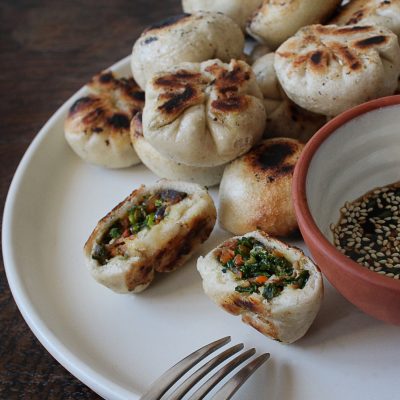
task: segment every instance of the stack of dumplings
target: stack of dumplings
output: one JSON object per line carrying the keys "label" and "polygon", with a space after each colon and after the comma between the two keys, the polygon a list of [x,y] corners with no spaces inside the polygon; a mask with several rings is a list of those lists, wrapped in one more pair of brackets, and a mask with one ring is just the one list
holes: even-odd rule
{"label": "stack of dumplings", "polygon": [[[64,125],[65,138],[77,155],[89,163],[108,168],[126,168],[141,162],[163,180],[151,186],[141,186],[100,220],[85,246],[85,257],[93,278],[118,293],[139,293],[148,287],[157,273],[171,272],[184,264],[211,233],[217,220],[222,228],[237,236],[227,241],[198,261],[198,267],[206,293],[226,310],[275,340],[291,343],[304,335],[318,311],[323,293],[322,278],[316,266],[302,254],[274,237],[289,237],[298,231],[291,193],[294,168],[307,141],[331,118],[366,101],[400,92],[400,0],[352,0],[343,5],[341,0],[182,0],[184,14],[171,17],[146,29],[133,45],[130,65],[133,77],[117,77],[110,71],[99,73],[87,84],[84,95],[72,104]],[[205,187],[220,184],[218,211]],[[258,266],[273,259],[275,270],[260,272]],[[245,42],[245,32],[252,37],[252,50]]]}

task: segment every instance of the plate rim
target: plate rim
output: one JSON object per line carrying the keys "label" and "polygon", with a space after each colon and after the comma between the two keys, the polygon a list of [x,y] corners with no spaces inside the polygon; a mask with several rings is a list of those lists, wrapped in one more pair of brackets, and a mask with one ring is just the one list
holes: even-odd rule
{"label": "plate rim", "polygon": [[[12,221],[14,217],[14,207],[18,192],[21,187],[21,182],[33,156],[53,127],[70,107],[74,101],[85,92],[85,84],[71,96],[52,114],[32,140],[18,164],[7,193],[3,214],[2,225],[2,247],[4,268],[8,284],[14,300],[23,318],[34,335],[49,353],[65,368],[73,375],[99,395],[103,397],[115,399],[140,398],[137,392],[129,391],[97,372],[86,363],[82,361],[59,340],[51,331],[40,317],[31,302],[20,275],[17,270],[17,264],[14,258]],[[114,71],[127,66],[131,56],[127,56],[105,69]]]}

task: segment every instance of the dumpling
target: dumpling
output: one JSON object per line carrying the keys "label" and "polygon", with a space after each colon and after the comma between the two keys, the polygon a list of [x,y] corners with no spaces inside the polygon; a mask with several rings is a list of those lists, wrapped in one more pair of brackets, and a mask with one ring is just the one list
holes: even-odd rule
{"label": "dumpling", "polygon": [[333,13],[335,9],[341,2],[341,0],[293,0],[289,1],[273,0],[264,0],[262,6],[258,8],[248,24],[247,31],[251,36],[275,49],[282,43],[291,36],[295,34],[297,30],[306,25],[322,22]]}
{"label": "dumpling", "polygon": [[150,80],[146,89],[146,104],[143,111],[143,134],[147,141],[161,153],[179,163],[200,167],[213,167],[224,164],[245,153],[262,137],[266,121],[266,116],[261,93],[251,68],[244,61],[232,60],[229,65],[217,60],[210,60],[202,63],[185,63],[159,73]]}
{"label": "dumpling", "polygon": [[277,77],[274,66],[274,53],[269,53],[257,59],[252,67],[264,98],[264,104],[267,115],[266,129],[264,135],[266,137],[287,137],[297,139],[303,142],[307,142],[327,121],[327,117],[303,109],[290,100],[282,89]]}
{"label": "dumpling", "polygon": [[206,190],[199,185],[183,182],[162,180],[157,183],[147,187],[143,185],[135,191],[103,218],[99,222],[84,246],[84,253],[89,268],[92,275],[98,282],[119,293],[137,293],[143,291],[153,280],[156,272],[169,272],[173,271],[185,263],[189,259],[196,248],[208,238],[213,229],[216,218],[216,211],[212,199]]}
{"label": "dumpling", "polygon": [[353,0],[341,8],[340,8],[334,18],[330,22],[330,24],[343,25],[378,25],[383,26],[391,30],[398,36],[400,36],[400,0]]}
{"label": "dumpling", "polygon": [[335,116],[347,109],[371,99],[393,94],[396,88],[400,69],[400,50],[397,36],[386,28],[369,26],[350,26],[346,27],[314,25],[305,27],[298,31],[296,35],[281,45],[275,54],[275,69],[279,80],[287,95],[299,106],[313,112],[330,116]]}
{"label": "dumpling", "polygon": [[298,227],[292,200],[292,182],[293,174],[296,163],[299,158],[304,145],[297,140],[286,138],[274,138],[264,140],[248,153],[234,161],[226,167],[221,181],[219,193],[219,209],[218,218],[222,227],[233,234],[240,235],[256,229],[260,229],[274,236],[288,236],[296,231]]}
{"label": "dumpling", "polygon": [[291,343],[301,338],[307,331],[318,313],[323,298],[323,283],[321,274],[315,264],[300,250],[271,237],[260,231],[253,231],[241,237],[235,237],[226,241],[204,257],[200,257],[197,262],[197,268],[203,280],[203,287],[206,294],[218,305],[226,311],[234,315],[240,315],[244,323],[248,324],[263,334],[275,340],[285,343]]}
{"label": "dumpling", "polygon": [[230,17],[244,30],[248,19],[261,4],[263,0],[182,0],[182,4],[184,12],[191,13],[201,11],[220,12]]}
{"label": "dumpling", "polygon": [[89,163],[110,168],[122,168],[131,166],[140,162],[130,142],[130,121],[135,114],[143,109],[145,95],[132,78],[116,78],[113,73],[108,71],[96,75],[87,85],[87,95],[78,99],[71,107],[67,116],[64,127],[66,140],[78,156]]}
{"label": "dumpling", "polygon": [[132,120],[131,129],[131,139],[135,150],[142,162],[154,173],[159,177],[174,180],[178,180],[197,183],[201,185],[210,187],[220,183],[225,166],[225,164],[214,167],[195,167],[176,162],[163,155],[159,152],[143,137],[142,122],[142,114],[138,113]]}
{"label": "dumpling", "polygon": [[259,43],[258,43],[254,45],[254,46],[251,50],[250,54],[249,55],[250,64],[254,65],[255,62],[260,58],[265,55],[269,53],[272,53],[272,51],[267,45]]}
{"label": "dumpling", "polygon": [[145,30],[133,46],[131,65],[133,76],[141,88],[145,89],[146,83],[155,73],[183,62],[200,62],[215,58],[228,62],[233,58],[241,58],[244,48],[244,36],[240,28],[231,18],[219,13],[198,12],[200,13],[178,15],[163,21]]}

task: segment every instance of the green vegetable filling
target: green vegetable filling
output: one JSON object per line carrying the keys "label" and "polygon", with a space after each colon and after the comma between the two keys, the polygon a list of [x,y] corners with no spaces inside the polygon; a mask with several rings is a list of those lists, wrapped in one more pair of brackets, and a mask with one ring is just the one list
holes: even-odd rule
{"label": "green vegetable filling", "polygon": [[260,293],[265,299],[270,300],[280,295],[284,288],[289,285],[295,288],[303,289],[309,278],[309,271],[305,270],[297,270],[293,266],[284,256],[275,251],[268,250],[263,244],[252,237],[243,237],[243,238],[229,242],[221,249],[217,256],[218,260],[222,265],[222,273],[229,271],[234,274],[237,280],[245,280],[243,284],[236,286],[235,291],[242,293]]}
{"label": "green vegetable filling", "polygon": [[178,203],[188,196],[186,193],[173,190],[164,190],[155,194],[145,196],[139,204],[133,205],[126,215],[115,222],[104,235],[100,243],[95,244],[92,254],[92,258],[96,260],[103,266],[109,259],[118,255],[124,255],[124,249],[125,239],[132,236],[145,229],[150,229],[155,225],[160,223],[168,213],[171,206]]}

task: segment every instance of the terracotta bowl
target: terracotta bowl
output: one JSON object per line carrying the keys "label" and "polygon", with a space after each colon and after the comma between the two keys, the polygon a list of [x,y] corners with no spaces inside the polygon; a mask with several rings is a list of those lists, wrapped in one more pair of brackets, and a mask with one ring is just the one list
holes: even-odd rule
{"label": "terracotta bowl", "polygon": [[334,247],[330,224],[338,222],[341,208],[345,202],[354,200],[374,188],[400,181],[400,95],[374,100],[356,107],[340,115],[321,128],[307,144],[295,169],[293,187],[294,206],[302,235],[315,260],[330,283],[346,298],[364,312],[383,321],[400,325],[400,281],[369,270],[345,256]]}

